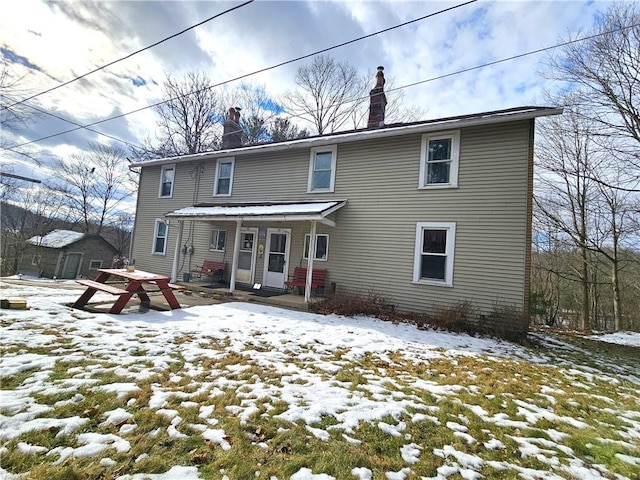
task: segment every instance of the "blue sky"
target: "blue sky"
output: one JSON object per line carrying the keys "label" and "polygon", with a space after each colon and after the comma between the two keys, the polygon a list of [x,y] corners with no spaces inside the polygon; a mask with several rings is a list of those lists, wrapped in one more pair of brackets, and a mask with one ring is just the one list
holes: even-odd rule
{"label": "blue sky", "polygon": [[[215,84],[462,3],[458,2],[394,1],[275,1],[259,0],[86,78],[31,100],[32,105],[84,125],[155,103],[161,99],[161,85],[167,72],[176,77],[190,71],[203,70]],[[0,17],[0,52],[11,73],[31,94],[45,90],[153,43],[242,2],[186,1],[118,1],[92,2],[23,0],[7,2]],[[555,44],[574,33],[589,29],[597,12],[607,9],[607,2],[563,1],[480,1],[330,52],[337,60],[350,62],[364,73],[382,65],[395,86],[407,85]],[[404,104],[422,107],[425,119],[544,103],[543,89],[554,91],[561,87],[544,79],[540,73],[543,53],[404,89]],[[82,152],[89,141],[104,140],[92,132],[80,130],[23,147],[41,161],[44,167],[35,167],[32,161],[3,149],[0,159],[15,171],[46,179],[51,158]],[[156,119],[151,109],[93,127],[135,145],[153,136]],[[73,128],[69,123],[45,115],[19,132],[2,131],[2,145],[15,145]],[[243,79],[264,87],[275,102],[288,89],[293,88],[296,69],[305,62],[299,62]]]}

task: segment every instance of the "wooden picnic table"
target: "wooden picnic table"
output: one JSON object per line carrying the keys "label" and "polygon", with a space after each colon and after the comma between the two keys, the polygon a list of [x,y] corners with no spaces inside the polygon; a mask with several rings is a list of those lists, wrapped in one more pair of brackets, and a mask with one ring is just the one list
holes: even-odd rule
{"label": "wooden picnic table", "polygon": [[[108,313],[119,314],[134,295],[137,295],[142,303],[150,303],[148,293],[158,291],[162,293],[166,301],[172,310],[181,308],[181,307],[172,290],[179,290],[183,287],[169,283],[169,277],[139,270],[131,271],[124,269],[98,269],[99,273],[95,280],[81,279],[75,281],[87,287],[85,291],[72,306],[81,310],[89,301],[97,291],[104,291],[117,297]],[[111,285],[106,284],[107,280],[113,276],[124,280],[128,283],[124,289]],[[145,290],[144,284],[156,285],[158,289]]]}

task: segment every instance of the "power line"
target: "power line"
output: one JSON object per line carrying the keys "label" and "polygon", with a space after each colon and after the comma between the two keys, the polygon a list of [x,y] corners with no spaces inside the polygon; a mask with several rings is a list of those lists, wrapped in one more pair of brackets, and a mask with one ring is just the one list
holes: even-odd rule
{"label": "power line", "polygon": [[450,7],[438,11],[403,23],[335,45],[289,60],[245,74],[239,76],[207,87],[149,105],[130,111],[75,128],[53,134],[20,144],[14,145],[10,148],[15,148],[24,146],[76,131],[82,128],[91,127],[95,125],[120,118],[173,101],[186,96],[202,92],[208,90],[277,68],[323,53],[393,30],[459,8],[476,2],[478,0],[469,0],[469,1]]}
{"label": "power line", "polygon": [[249,0],[244,3],[228,9],[222,12],[208,18],[181,31],[171,35],[159,41],[99,67],[84,74],[62,83],[48,89],[32,95],[26,98],[7,106],[3,106],[2,110],[10,108],[42,95],[77,81],[90,75],[136,55],[159,45],[184,33],[226,14],[243,7],[255,1],[256,0]]}
{"label": "power line", "polygon": [[[638,23],[609,31],[587,36],[561,43],[508,57],[498,60],[470,67],[453,72],[429,78],[387,90],[386,92],[391,92],[446,78],[517,59],[577,43],[624,30],[638,26],[640,23]],[[181,97],[173,97],[173,98],[142,108],[90,124],[85,127],[112,120],[121,117],[174,100]],[[62,132],[21,144],[6,148],[16,148],[75,131],[80,128],[77,128]],[[181,96],[182,97],[186,96],[229,83],[238,79],[246,77],[253,74],[246,75],[195,91]],[[341,104],[353,103],[370,97],[363,96],[352,99],[346,100]],[[303,114],[291,114],[285,117],[279,117],[285,119],[298,118],[302,118]],[[307,58],[311,54],[300,58]],[[258,71],[257,73],[264,71],[264,69]],[[326,49],[318,53],[328,50]]]}
{"label": "power line", "polygon": [[[501,59],[452,72],[434,77],[429,78],[397,87],[385,90],[385,93],[391,92],[423,84],[476,70],[524,57],[536,54],[588,40],[614,33],[638,26],[640,26],[640,22],[631,25],[608,31],[584,37],[523,53]],[[342,101],[342,105],[357,102],[369,98],[368,95]],[[290,114],[289,116],[279,117],[285,119],[302,118],[305,114]]]}
{"label": "power line", "polygon": [[111,139],[124,144],[130,147],[137,148],[141,148],[139,145],[133,144],[117,137],[111,135],[88,127],[66,118],[39,108],[29,104],[25,104],[25,106],[34,110],[42,114],[44,114],[79,127],[86,130]]}

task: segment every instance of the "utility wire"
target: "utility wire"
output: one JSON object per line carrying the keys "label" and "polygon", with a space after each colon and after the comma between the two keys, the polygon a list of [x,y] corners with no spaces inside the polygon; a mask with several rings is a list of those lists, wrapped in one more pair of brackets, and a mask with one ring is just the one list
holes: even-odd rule
{"label": "utility wire", "polygon": [[131,148],[143,148],[138,145],[128,142],[117,137],[111,135],[91,128],[78,123],[74,121],[34,106],[29,104],[25,104],[25,106],[34,110],[42,114],[47,115],[78,127],[97,134],[111,139],[124,144]]}
{"label": "utility wire", "polygon": [[470,0],[464,3],[443,9],[438,11],[394,26],[369,34],[329,47],[286,61],[267,67],[194,91],[149,105],[127,112],[104,119],[79,127],[56,133],[27,142],[11,146],[11,148],[21,147],[32,143],[36,143],[44,140],[76,131],[82,128],[89,127],[126,116],[167,103],[177,100],[177,99],[208,90],[277,68],[326,52],[396,29],[447,12],[476,2],[478,0]]}
{"label": "utility wire", "polygon": [[184,33],[226,14],[243,7],[255,1],[256,0],[249,0],[244,3],[228,9],[206,19],[183,30],[167,37],[159,41],[99,67],[84,74],[28,97],[9,105],[3,106],[2,110],[10,108],[37,97],[77,81],[90,75],[136,55],[159,45]]}
{"label": "utility wire", "polygon": [[[386,90],[385,93],[391,92],[435,81],[476,70],[513,60],[540,53],[562,47],[614,33],[638,26],[640,26],[640,23],[634,24],[608,31],[583,37],[524,53],[467,68],[422,80]],[[369,99],[368,95],[342,101],[342,105],[357,102],[362,100]],[[301,114],[291,113],[289,116],[279,117],[284,119],[301,118],[306,114]]]}

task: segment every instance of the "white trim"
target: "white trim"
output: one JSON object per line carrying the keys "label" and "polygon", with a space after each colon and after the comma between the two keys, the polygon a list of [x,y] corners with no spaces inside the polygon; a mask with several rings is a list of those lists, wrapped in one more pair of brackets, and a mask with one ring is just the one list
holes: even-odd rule
{"label": "white trim", "polygon": [[271,234],[274,233],[285,234],[287,238],[285,249],[284,260],[283,282],[281,286],[271,286],[274,288],[285,288],[284,283],[288,278],[289,265],[291,241],[291,229],[285,228],[267,228],[267,237],[265,241],[264,266],[263,269],[263,285],[268,287],[266,278],[267,280],[269,258],[269,254],[271,238]]}
{"label": "white trim", "polygon": [[[160,176],[160,180],[158,194],[158,198],[172,198],[175,185],[176,177],[176,166],[174,162],[173,164],[163,165],[161,171]],[[169,195],[162,195],[162,190],[165,170],[173,169],[173,179],[171,183],[171,189]]]}
{"label": "white trim", "polygon": [[[154,255],[160,255],[164,256],[166,255],[169,233],[169,224],[165,221],[156,217],[155,222],[153,240],[151,254]],[[156,252],[156,242],[158,238],[158,229],[160,222],[166,226],[165,235],[164,239],[165,239],[163,251],[161,252]]]}
{"label": "white trim", "polygon": [[[259,152],[275,152],[306,147],[335,144],[339,144],[367,139],[374,139],[413,134],[446,130],[453,128],[459,129],[465,127],[503,123],[561,114],[564,108],[532,107],[517,108],[494,112],[484,112],[452,118],[440,119],[396,127],[373,129],[364,129],[353,132],[327,135],[269,144],[263,144],[238,148],[204,152],[144,161],[134,162],[133,167],[143,167],[164,164],[178,161],[183,162],[206,159],[212,159],[233,154],[237,155]],[[255,156],[256,160],[260,160],[261,156]]]}
{"label": "white trim", "polygon": [[[227,230],[216,227],[212,227],[210,230],[209,247],[209,251],[214,251],[223,252],[226,250],[227,234]],[[212,248],[211,249],[212,246],[211,237],[214,231],[218,232],[216,240],[217,240],[216,244],[220,243],[219,242],[219,234],[221,231],[225,232],[224,246],[222,249]]]}
{"label": "white trim", "polygon": [[[101,268],[102,268],[102,260],[90,260],[89,265],[89,270],[95,270]],[[96,263],[100,264],[96,267],[92,267],[92,265],[95,261]]]}
{"label": "white trim", "polygon": [[[314,256],[314,261],[328,261],[329,238],[329,234],[321,233],[315,235],[316,239],[315,243],[316,247],[315,253],[317,254],[317,241],[318,237],[323,236],[327,238],[326,243],[326,250],[324,258],[319,258],[316,256]],[[310,241],[310,235],[308,232],[305,236],[303,244],[303,259],[308,260],[308,253],[306,250],[307,237]],[[311,244],[309,242],[309,247]]]}
{"label": "white trim", "polygon": [[[226,157],[217,159],[216,164],[216,169],[214,181],[213,196],[216,197],[227,197],[231,196],[233,183],[235,164],[235,157]],[[229,179],[229,193],[216,193],[218,190],[218,183],[220,179],[219,175],[221,165],[227,163],[231,163],[231,169]]]}
{"label": "white trim", "polygon": [[[329,145],[324,147],[315,147],[311,148],[309,166],[307,193],[330,193],[334,192],[337,158],[337,145]],[[317,153],[325,153],[330,151],[331,155],[331,166],[330,183],[329,188],[319,188],[313,189],[313,175],[315,170],[314,166]]]}
{"label": "white trim", "polygon": [[[255,277],[257,262],[257,248],[258,244],[259,228],[255,227],[242,227],[240,231],[241,238],[244,233],[251,233],[254,237],[253,242],[253,246],[251,252],[251,261],[250,280],[248,283],[252,285],[255,281]],[[239,251],[249,251],[242,248],[242,243],[241,241]]]}
{"label": "white trim", "polygon": [[179,220],[178,223],[178,233],[175,246],[171,274],[171,282],[173,283],[177,281],[178,268],[178,264],[180,256],[184,226],[184,222]]}
{"label": "white trim", "polygon": [[187,207],[165,214],[166,218],[188,219],[198,221],[232,221],[236,220],[249,221],[267,221],[271,222],[296,221],[317,221],[330,226],[335,226],[335,221],[325,217],[347,204],[345,199],[338,201],[265,204],[240,205],[228,204],[223,206],[205,207]]}
{"label": "white trim", "polygon": [[[458,186],[458,178],[460,147],[460,130],[454,131],[447,131],[422,135],[421,144],[420,167],[418,189],[447,188],[454,188]],[[449,182],[445,183],[427,183],[428,145],[429,141],[439,139],[446,139],[451,138],[451,153],[449,177]]]}
{"label": "white trim", "polygon": [[[414,257],[413,284],[420,284],[453,287],[453,278],[454,262],[456,222],[416,222],[416,228]],[[446,230],[446,243],[445,254],[446,258],[445,271],[445,280],[425,279],[420,277],[421,271],[422,248],[423,232],[425,229],[442,230]]]}
{"label": "white trim", "polygon": [[31,265],[36,266],[37,266],[41,263],[42,259],[42,255],[40,254],[34,254],[32,260]]}

